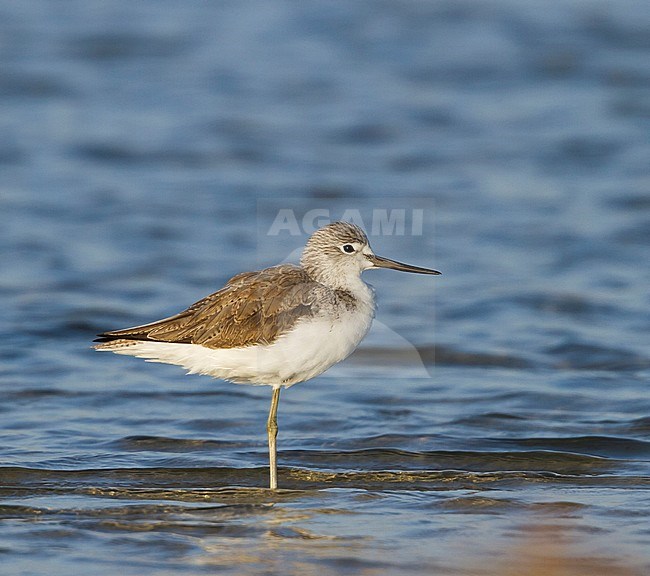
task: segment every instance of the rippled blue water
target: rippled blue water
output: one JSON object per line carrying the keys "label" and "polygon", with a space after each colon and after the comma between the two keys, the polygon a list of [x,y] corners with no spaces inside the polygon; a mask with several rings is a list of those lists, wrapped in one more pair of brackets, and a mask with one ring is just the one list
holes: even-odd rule
{"label": "rippled blue water", "polygon": [[[418,574],[514,574],[512,566],[525,566],[529,574],[645,574],[649,572],[650,341],[648,249],[650,234],[650,12],[646,2],[475,2],[116,2],[0,2],[0,375],[2,447],[0,451],[0,559],[3,574]],[[295,259],[312,223],[344,217],[361,218],[377,253],[444,271],[435,279],[374,270],[365,274],[377,291],[380,308],[369,340],[345,363],[282,394],[279,418],[280,493],[267,492],[265,423],[270,391],[183,375],[179,369],[91,351],[91,339],[100,331],[148,322],[179,311],[244,270]],[[378,228],[382,215],[405,216],[403,235]]]}

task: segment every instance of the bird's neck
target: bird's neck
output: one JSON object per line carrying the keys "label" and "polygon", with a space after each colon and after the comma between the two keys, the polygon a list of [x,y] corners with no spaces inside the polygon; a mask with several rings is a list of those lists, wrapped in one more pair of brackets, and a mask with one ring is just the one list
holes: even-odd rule
{"label": "bird's neck", "polygon": [[361,279],[358,275],[353,278],[348,280],[345,285],[336,289],[351,295],[353,297],[357,304],[363,307],[367,307],[374,312],[375,306],[375,300],[374,291],[372,287]]}

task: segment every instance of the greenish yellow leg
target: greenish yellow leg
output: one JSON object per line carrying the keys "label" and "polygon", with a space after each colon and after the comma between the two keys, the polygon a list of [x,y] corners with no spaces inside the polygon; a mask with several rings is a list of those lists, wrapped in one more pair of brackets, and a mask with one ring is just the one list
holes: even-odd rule
{"label": "greenish yellow leg", "polygon": [[277,413],[280,391],[280,387],[273,389],[272,399],[267,424],[267,428],[269,448],[270,483],[270,489],[277,489],[277,453],[276,442],[278,430],[277,421]]}

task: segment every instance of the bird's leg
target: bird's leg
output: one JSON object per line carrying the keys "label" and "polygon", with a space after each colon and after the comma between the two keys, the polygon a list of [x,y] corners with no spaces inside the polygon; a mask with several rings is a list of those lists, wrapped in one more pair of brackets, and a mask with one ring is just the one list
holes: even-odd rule
{"label": "bird's leg", "polygon": [[277,420],[277,412],[280,392],[280,388],[278,387],[273,389],[272,399],[267,424],[267,428],[269,448],[270,483],[270,489],[277,489],[277,459],[276,440],[278,431]]}

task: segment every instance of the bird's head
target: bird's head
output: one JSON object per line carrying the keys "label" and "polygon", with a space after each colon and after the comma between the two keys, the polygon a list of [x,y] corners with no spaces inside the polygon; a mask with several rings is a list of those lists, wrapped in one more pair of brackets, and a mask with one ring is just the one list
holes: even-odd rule
{"label": "bird's head", "polygon": [[390,259],[375,255],[370,246],[367,236],[361,228],[351,223],[339,221],[327,225],[315,231],[309,239],[300,260],[302,266],[313,279],[331,288],[344,289],[358,280],[360,275],[364,270],[376,268],[385,268],[414,273],[439,275],[439,271],[398,262]]}

